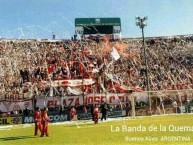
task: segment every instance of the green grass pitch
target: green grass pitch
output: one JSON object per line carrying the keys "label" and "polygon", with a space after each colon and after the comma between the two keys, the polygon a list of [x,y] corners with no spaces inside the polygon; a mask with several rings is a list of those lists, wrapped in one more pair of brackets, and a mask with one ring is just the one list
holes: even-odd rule
{"label": "green grass pitch", "polygon": [[[0,144],[3,145],[126,145],[130,144],[135,145],[166,145],[164,144],[173,145],[193,145],[193,114],[184,114],[180,115],[173,115],[155,116],[147,117],[125,118],[118,119],[102,122],[96,125],[89,121],[80,121],[61,124],[49,124],[50,137],[34,137],[34,125],[18,125],[6,128],[0,128]],[[136,132],[135,129],[139,129]],[[186,126],[187,128],[183,127]]]}

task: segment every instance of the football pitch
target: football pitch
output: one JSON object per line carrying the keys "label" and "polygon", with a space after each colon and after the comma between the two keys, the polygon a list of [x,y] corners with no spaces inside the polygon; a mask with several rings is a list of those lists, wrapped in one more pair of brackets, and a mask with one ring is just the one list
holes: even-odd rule
{"label": "football pitch", "polygon": [[108,119],[108,121],[100,122],[97,125],[90,121],[79,121],[49,124],[49,129],[50,137],[44,137],[34,136],[34,124],[19,125],[11,126],[0,126],[0,143],[3,145],[124,145],[128,144],[137,145],[166,145],[164,144],[173,145],[178,145],[176,144],[185,145],[193,145],[193,114],[183,114],[181,115],[172,115],[156,116],[142,117],[130,118]]}

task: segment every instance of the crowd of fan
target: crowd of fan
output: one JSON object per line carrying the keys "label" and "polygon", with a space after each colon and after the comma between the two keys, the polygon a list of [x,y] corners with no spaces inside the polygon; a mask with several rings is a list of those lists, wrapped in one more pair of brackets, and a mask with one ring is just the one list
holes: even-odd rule
{"label": "crowd of fan", "polygon": [[[141,39],[133,39],[111,40],[107,37],[103,37],[97,41],[87,39],[74,41],[70,40],[12,40],[0,39],[0,95],[20,94],[28,92],[32,92],[33,95],[44,95],[51,89],[48,87],[40,84],[41,81],[49,81],[69,79],[79,79],[92,78],[95,82],[94,84],[87,86],[81,87],[81,90],[87,93],[116,92],[116,93],[125,92],[125,90],[117,89],[113,85],[125,86],[135,88],[146,89],[146,71],[144,51]],[[145,44],[146,48],[146,53],[150,90],[165,90],[188,89],[193,89],[193,36],[178,36],[174,37],[146,38]],[[111,55],[112,47],[115,47],[120,55],[120,58],[116,62]],[[62,95],[65,94],[70,95],[66,87],[59,86],[54,89]],[[33,84],[39,84],[32,88],[30,85],[26,85],[29,81]]]}

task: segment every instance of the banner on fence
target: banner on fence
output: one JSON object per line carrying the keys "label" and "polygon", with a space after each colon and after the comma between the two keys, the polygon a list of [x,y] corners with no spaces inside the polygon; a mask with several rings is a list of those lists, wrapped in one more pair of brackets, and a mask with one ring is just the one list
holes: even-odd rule
{"label": "banner on fence", "polygon": [[21,116],[19,117],[4,117],[0,118],[0,126],[3,125],[9,125],[22,124],[22,117]]}
{"label": "banner on fence", "polygon": [[[66,112],[62,114],[48,114],[48,115],[51,120],[51,122],[59,122],[70,121],[69,112]],[[108,110],[107,113],[107,118],[111,118],[122,117],[126,115],[125,110],[117,109],[113,110]],[[92,119],[91,113],[84,113],[83,111],[79,111],[79,113],[78,111],[75,118],[79,120],[87,120]],[[34,121],[33,116],[23,116],[23,119],[22,120],[23,124],[30,123],[34,123]],[[99,116],[101,117],[102,115],[100,112]]]}
{"label": "banner on fence", "polygon": [[127,103],[130,98],[129,99],[128,94],[119,94],[111,93],[109,94],[88,94],[84,96],[75,96],[57,97],[53,97],[41,98],[37,98],[37,101],[36,106],[40,107],[41,108],[46,107],[44,106],[51,107],[55,107],[60,105],[63,106],[77,106],[85,104],[103,104],[105,102],[109,104],[123,104]]}
{"label": "banner on fence", "polygon": [[31,99],[32,95],[31,92],[25,92],[27,93],[19,94],[0,94],[0,101],[20,101],[27,100]]}
{"label": "banner on fence", "polygon": [[[50,114],[48,115],[51,120],[51,122],[58,122],[69,121],[70,120],[69,117],[68,113],[63,113],[65,114]],[[30,123],[34,123],[34,121],[33,116],[23,116],[23,124]]]}
{"label": "banner on fence", "polygon": [[8,112],[13,111],[24,110],[25,108],[29,108],[31,111],[33,109],[32,104],[32,100],[27,100],[19,102],[14,102],[4,101],[0,102],[0,111],[3,112]]}

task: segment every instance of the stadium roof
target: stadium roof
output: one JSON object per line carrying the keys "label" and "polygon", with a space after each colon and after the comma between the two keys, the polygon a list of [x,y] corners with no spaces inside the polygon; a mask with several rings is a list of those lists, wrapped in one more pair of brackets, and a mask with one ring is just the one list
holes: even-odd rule
{"label": "stadium roof", "polygon": [[75,21],[75,26],[91,26],[95,25],[93,26],[100,25],[104,25],[104,26],[108,25],[117,26],[121,26],[121,22],[120,18],[76,18]]}

